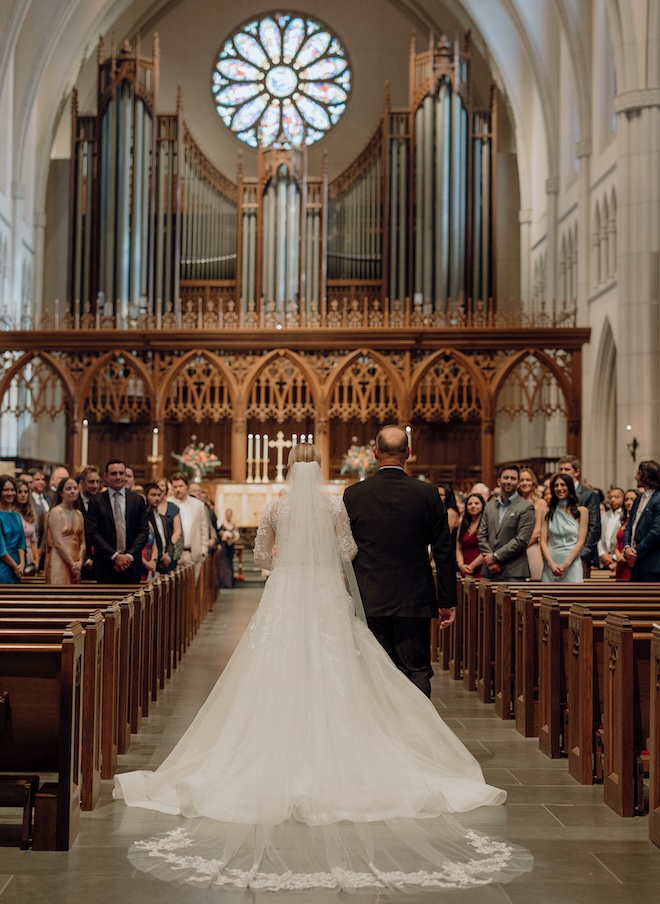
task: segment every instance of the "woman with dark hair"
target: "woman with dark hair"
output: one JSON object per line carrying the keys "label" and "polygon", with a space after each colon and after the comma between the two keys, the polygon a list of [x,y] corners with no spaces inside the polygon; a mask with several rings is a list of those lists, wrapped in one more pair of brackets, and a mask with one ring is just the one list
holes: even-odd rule
{"label": "woman with dark hair", "polygon": [[85,559],[85,542],[84,523],[82,513],[76,506],[79,493],[77,480],[68,476],[59,482],[53,506],[47,514],[45,527],[46,531],[47,547],[45,569],[45,583],[55,585],[65,585],[80,583],[82,566]]}
{"label": "woman with dark hair", "polygon": [[616,534],[617,542],[617,558],[615,572],[615,579],[618,581],[629,581],[630,577],[630,569],[623,555],[624,541],[625,530],[627,526],[632,508],[639,494],[636,489],[630,489],[625,492],[622,510],[621,522]]}
{"label": "woman with dark hair", "polygon": [[441,499],[447,510],[448,519],[448,523],[451,534],[455,537],[460,519],[458,508],[454,491],[450,483],[446,482],[438,482],[436,486]]}
{"label": "woman with dark hair", "polygon": [[457,532],[456,549],[456,561],[458,569],[462,576],[480,577],[483,557],[478,544],[478,531],[485,506],[484,498],[479,494],[473,493],[468,496],[465,504],[466,510]]}
{"label": "woman with dark hair", "polygon": [[16,483],[13,478],[8,475],[0,475],[0,584],[19,583],[24,573],[26,549],[25,536],[20,516],[15,509],[16,491]]}
{"label": "woman with dark hair", "polygon": [[550,483],[551,495],[548,511],[542,523],[540,543],[545,564],[543,568],[541,580],[545,582],[582,582],[584,575],[580,555],[586,539],[588,527],[588,508],[579,505],[572,478],[563,472],[554,475]]}

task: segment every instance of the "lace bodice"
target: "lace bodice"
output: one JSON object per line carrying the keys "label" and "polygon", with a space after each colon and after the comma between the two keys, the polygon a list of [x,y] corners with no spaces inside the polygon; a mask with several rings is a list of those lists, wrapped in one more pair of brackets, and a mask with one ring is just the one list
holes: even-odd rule
{"label": "lace bodice", "polygon": [[[269,502],[264,511],[254,544],[254,561],[257,566],[270,571],[274,567],[273,552],[276,548],[278,526],[287,515],[289,499],[286,495]],[[341,559],[349,561],[356,557],[357,551],[357,546],[353,538],[347,513],[342,500],[338,497],[325,493],[323,499],[327,502],[328,509],[334,525],[338,553]]]}

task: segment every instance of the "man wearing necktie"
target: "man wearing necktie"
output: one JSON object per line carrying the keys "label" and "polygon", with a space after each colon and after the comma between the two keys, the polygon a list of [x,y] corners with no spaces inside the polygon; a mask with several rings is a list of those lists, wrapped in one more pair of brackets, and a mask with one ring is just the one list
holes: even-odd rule
{"label": "man wearing necktie", "polygon": [[94,551],[92,571],[99,583],[139,583],[142,573],[142,551],[147,542],[149,531],[145,501],[139,494],[125,490],[125,464],[120,460],[111,460],[106,465],[104,473],[107,492],[90,497],[87,514],[89,538]]}
{"label": "man wearing necktie", "polygon": [[635,476],[638,487],[642,492],[633,505],[624,535],[624,544],[623,555],[630,568],[630,581],[660,582],[660,463],[651,460],[641,462]]}

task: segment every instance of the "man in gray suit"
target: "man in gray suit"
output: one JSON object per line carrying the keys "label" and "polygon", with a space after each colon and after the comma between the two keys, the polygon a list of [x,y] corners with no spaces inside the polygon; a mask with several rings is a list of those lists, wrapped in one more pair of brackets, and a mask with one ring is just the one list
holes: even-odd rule
{"label": "man in gray suit", "polygon": [[527,557],[527,549],[535,524],[535,510],[533,504],[519,495],[518,488],[520,469],[518,465],[508,465],[501,468],[498,480],[501,494],[487,503],[479,526],[478,541],[480,550],[484,557],[482,576],[494,581],[524,580],[531,577]]}

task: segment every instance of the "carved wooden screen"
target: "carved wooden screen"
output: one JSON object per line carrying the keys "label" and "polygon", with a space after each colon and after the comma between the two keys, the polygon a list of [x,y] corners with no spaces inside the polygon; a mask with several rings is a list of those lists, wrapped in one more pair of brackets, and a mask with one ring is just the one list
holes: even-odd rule
{"label": "carved wooden screen", "polygon": [[[215,422],[232,417],[232,404],[228,387],[218,364],[202,354],[198,354],[177,371],[176,376],[171,382],[169,392],[163,406],[164,417],[169,420],[180,421],[189,418],[198,424],[209,420]],[[166,365],[175,363],[173,358],[171,362],[162,362]]]}
{"label": "carved wooden screen", "polygon": [[[548,364],[535,355],[529,353],[509,373],[497,397],[495,410],[495,414],[506,414],[512,419],[523,414],[530,420],[541,414],[548,419],[557,414],[568,415],[567,401],[557,378]],[[569,379],[571,355],[558,349],[553,356],[554,362],[560,371],[564,371]]]}
{"label": "carved wooden screen", "polygon": [[104,361],[93,376],[91,384],[82,400],[82,413],[85,418],[98,422],[143,422],[152,418],[152,403],[150,387],[145,383],[143,375],[133,362],[130,355],[121,355]]}
{"label": "carved wooden screen", "polygon": [[269,361],[258,373],[251,384],[246,411],[247,418],[253,418],[262,423],[272,419],[280,424],[289,419],[299,422],[308,417],[314,417],[315,405],[309,385],[309,376],[288,356],[278,356]]}
{"label": "carved wooden screen", "polygon": [[26,362],[14,376],[0,401],[0,415],[10,414],[18,418],[28,414],[34,422],[44,417],[53,420],[62,414],[66,413],[69,405],[68,395],[60,377],[49,363],[37,356]]}
{"label": "carved wooden screen", "polygon": [[465,420],[475,417],[480,417],[482,413],[482,405],[473,375],[465,365],[449,353],[443,353],[425,372],[417,385],[412,406],[413,418],[428,421],[442,421],[446,423],[454,418]]}
{"label": "carved wooden screen", "polygon": [[371,417],[385,424],[389,418],[395,418],[400,407],[390,376],[379,362],[372,357],[362,354],[346,367],[333,385],[328,410],[328,416],[345,422],[354,418],[365,424]]}

